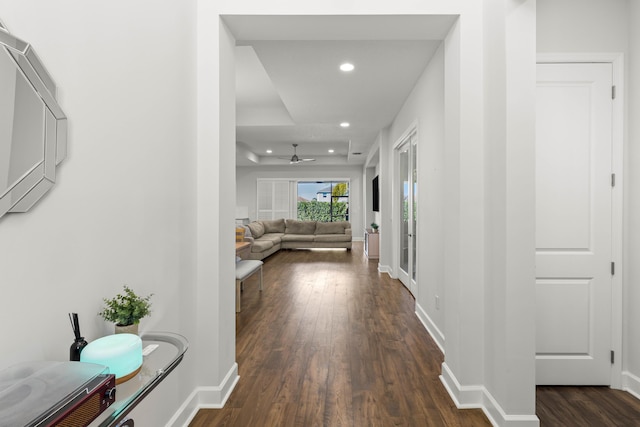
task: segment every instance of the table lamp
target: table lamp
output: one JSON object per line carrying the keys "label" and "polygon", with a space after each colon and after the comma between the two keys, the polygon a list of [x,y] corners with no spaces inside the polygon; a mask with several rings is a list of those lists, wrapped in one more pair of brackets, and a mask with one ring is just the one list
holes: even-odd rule
{"label": "table lamp", "polygon": [[103,337],[89,343],[82,351],[80,355],[80,361],[83,362],[93,363],[107,366],[110,372],[116,376],[116,385],[124,382],[133,377],[140,371],[143,360],[142,351],[142,341],[138,335],[130,334],[116,334]]}

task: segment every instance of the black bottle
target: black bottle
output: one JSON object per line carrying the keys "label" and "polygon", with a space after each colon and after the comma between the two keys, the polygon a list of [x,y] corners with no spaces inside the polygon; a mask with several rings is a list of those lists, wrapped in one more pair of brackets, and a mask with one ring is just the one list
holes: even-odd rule
{"label": "black bottle", "polygon": [[80,356],[81,352],[88,343],[87,342],[84,338],[85,337],[78,337],[71,346],[70,349],[70,361],[80,361]]}
{"label": "black bottle", "polygon": [[70,361],[80,361],[80,353],[88,344],[84,337],[81,337],[78,315],[77,313],[69,313],[69,317],[72,327],[74,333],[75,339],[74,343],[70,346]]}

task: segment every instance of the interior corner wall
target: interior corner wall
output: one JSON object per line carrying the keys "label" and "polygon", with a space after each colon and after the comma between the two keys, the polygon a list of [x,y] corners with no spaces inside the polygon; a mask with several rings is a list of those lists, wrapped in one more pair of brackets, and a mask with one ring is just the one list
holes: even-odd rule
{"label": "interior corner wall", "polygon": [[[388,137],[393,145],[408,131],[413,124],[417,124],[417,166],[418,170],[417,185],[418,190],[417,231],[417,272],[416,311],[440,347],[444,348],[444,317],[441,304],[444,299],[444,212],[443,208],[444,192],[444,43],[442,43],[428,64],[399,112],[389,128]],[[393,147],[389,146],[385,156],[393,158],[395,154]]]}
{"label": "interior corner wall", "polygon": [[640,2],[630,0],[628,14],[629,42],[627,84],[628,90],[628,112],[626,117],[630,118],[627,122],[628,137],[626,146],[624,167],[626,172],[625,205],[625,257],[623,261],[626,267],[624,273],[625,290],[624,297],[624,337],[623,370],[627,370],[631,383],[626,385],[634,391],[636,396],[640,396],[640,342],[637,338],[640,334],[640,312],[637,308],[640,304],[640,266],[636,261],[640,253],[640,197],[637,192],[640,187],[640,122],[634,118],[639,117],[640,113]]}
{"label": "interior corner wall", "polygon": [[248,207],[249,216],[251,220],[257,220],[257,179],[308,179],[312,180],[338,178],[345,178],[350,180],[349,208],[350,220],[352,227],[352,234],[354,239],[363,240],[365,224],[363,222],[364,218],[363,175],[361,166],[312,166],[286,165],[282,167],[266,166],[255,166],[235,167],[237,205]]}
{"label": "interior corner wall", "polygon": [[379,185],[380,195],[380,210],[378,213],[380,230],[379,243],[379,257],[378,264],[379,270],[387,273],[393,278],[397,278],[394,274],[394,266],[397,262],[395,259],[393,232],[394,225],[392,221],[394,215],[391,208],[392,204],[393,190],[393,156],[386,155],[386,153],[392,153],[392,142],[388,134],[389,130],[388,127],[383,129],[379,132],[380,144],[380,161],[377,168],[377,171],[380,177]]}
{"label": "interior corner wall", "polygon": [[222,404],[238,378],[237,367],[235,360],[235,306],[234,277],[235,253],[233,249],[236,199],[235,191],[235,39],[221,19],[215,3],[198,1],[198,88],[197,111],[198,116],[197,137],[197,213],[198,217],[197,238],[197,299],[195,306],[198,314],[196,360],[198,375],[197,389],[200,393],[196,399],[200,405],[213,406]]}
{"label": "interior corner wall", "polygon": [[478,392],[483,383],[484,315],[483,301],[484,279],[484,189],[482,141],[483,100],[482,75],[482,6],[482,2],[473,2],[450,31],[445,40],[445,90],[444,94],[445,118],[444,176],[445,184],[444,207],[444,318],[445,356],[442,379],[459,407],[482,406]]}
{"label": "interior corner wall", "polygon": [[[73,336],[66,313],[78,312],[82,333],[89,342],[113,332],[113,326],[96,316],[102,305],[102,298],[114,296],[126,283],[142,295],[153,293],[151,316],[142,320],[139,331],[167,330],[181,333],[194,343],[195,315],[183,308],[190,305],[196,290],[191,268],[195,262],[195,102],[196,96],[195,1],[159,2],[153,0],[80,3],[57,0],[2,0],[0,18],[11,33],[31,44],[58,86],[59,103],[68,117],[68,157],[58,166],[55,187],[27,213],[8,214],[0,219],[0,329],[4,342],[0,356],[0,369],[28,360],[67,361]],[[196,385],[193,346],[180,364],[132,414],[137,425],[164,426]]]}
{"label": "interior corner wall", "polygon": [[[363,224],[364,228],[369,228],[371,223],[375,223],[380,224],[380,211],[374,212],[372,204],[372,181],[374,177],[378,176],[380,181],[379,167],[380,155],[381,134],[379,132],[367,156],[363,170],[364,188],[364,220]],[[379,196],[379,202],[380,200],[380,193]]]}
{"label": "interior corner wall", "polygon": [[373,190],[372,181],[376,175],[375,171],[375,167],[363,167],[363,172],[363,228],[370,228],[370,223],[376,222],[374,218],[373,205]]}
{"label": "interior corner wall", "polygon": [[[373,216],[372,221],[377,223],[379,226],[382,222],[381,213],[380,214],[381,205],[378,212],[372,212]],[[380,168],[380,164],[378,163],[375,167],[373,175],[376,176],[380,177],[381,175]],[[379,194],[379,204],[382,204],[381,199],[381,194]],[[384,178],[379,178],[379,193],[380,191],[380,181]]]}
{"label": "interior corner wall", "polygon": [[483,40],[484,74],[485,206],[485,312],[484,383],[485,393],[496,401],[488,400],[486,406],[490,417],[502,425],[508,420],[518,421],[518,425],[538,426],[539,422],[535,414],[535,304],[530,303],[535,300],[535,90],[536,73],[535,24],[536,0],[512,2],[509,7],[502,1],[485,1]]}

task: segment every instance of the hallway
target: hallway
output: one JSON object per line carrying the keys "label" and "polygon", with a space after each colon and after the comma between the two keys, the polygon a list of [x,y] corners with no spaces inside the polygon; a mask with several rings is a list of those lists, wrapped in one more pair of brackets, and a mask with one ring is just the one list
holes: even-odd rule
{"label": "hallway", "polygon": [[394,425],[437,426],[490,426],[481,410],[457,410],[438,377],[443,356],[414,313],[414,299],[400,282],[376,271],[377,262],[364,256],[361,242],[354,242],[353,251],[282,251],[268,258],[264,266],[264,291],[259,295],[257,276],[246,281],[242,299],[242,312],[237,315],[237,356],[240,380],[223,410],[202,409],[191,423],[192,427],[215,426],[386,426]]}

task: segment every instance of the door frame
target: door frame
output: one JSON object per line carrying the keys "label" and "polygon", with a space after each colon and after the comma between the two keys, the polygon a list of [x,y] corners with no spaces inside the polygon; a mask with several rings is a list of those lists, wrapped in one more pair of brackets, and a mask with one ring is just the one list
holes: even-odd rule
{"label": "door frame", "polygon": [[[400,208],[399,203],[398,184],[399,174],[399,161],[398,150],[405,142],[411,144],[410,136],[415,135],[416,141],[416,157],[419,143],[418,121],[416,120],[410,124],[406,130],[400,135],[392,145],[393,155],[393,163],[394,167],[392,187],[392,217],[394,233],[396,236],[400,236],[402,232],[402,221],[398,213]],[[393,248],[394,246],[394,258],[393,262],[394,278],[400,278],[400,266],[401,250],[400,239],[394,239]],[[411,271],[409,272],[409,284],[408,288],[417,301],[418,294],[419,272],[418,264],[416,261],[415,282],[412,278]],[[413,232],[413,239],[416,239],[418,234],[420,225],[416,217],[416,228]],[[418,182],[419,172],[419,165],[418,158],[416,158],[416,183]],[[413,256],[417,261],[419,250],[417,243]],[[415,197],[419,199],[419,187]]]}
{"label": "door frame", "polygon": [[612,108],[612,170],[615,175],[615,185],[612,192],[612,260],[615,264],[616,273],[612,277],[612,291],[611,345],[615,355],[614,362],[611,367],[611,388],[622,389],[623,308],[624,260],[623,232],[624,228],[623,216],[624,210],[624,151],[625,147],[624,132],[624,111],[625,99],[624,76],[624,53],[538,53],[536,63],[607,63],[612,65],[612,81],[615,88],[615,97]]}

